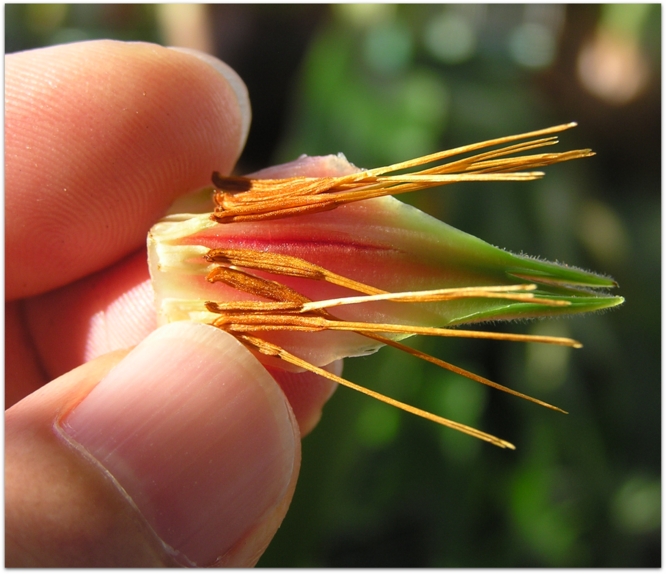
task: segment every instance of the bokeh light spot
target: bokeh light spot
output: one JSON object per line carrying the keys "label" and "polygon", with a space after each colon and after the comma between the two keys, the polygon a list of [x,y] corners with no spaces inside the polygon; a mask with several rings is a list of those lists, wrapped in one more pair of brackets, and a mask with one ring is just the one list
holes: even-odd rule
{"label": "bokeh light spot", "polygon": [[658,480],[650,480],[644,477],[634,476],[625,482],[615,494],[613,502],[613,518],[616,525],[625,532],[635,534],[657,529],[661,522],[661,487]]}
{"label": "bokeh light spot", "polygon": [[463,62],[471,58],[476,50],[477,41],[476,32],[470,21],[462,16],[444,12],[426,24],[423,40],[426,48],[434,58],[448,64],[455,64]]}
{"label": "bokeh light spot", "polygon": [[450,93],[441,78],[434,74],[420,73],[412,73],[403,84],[401,96],[406,113],[411,120],[422,123],[431,124],[439,124],[440,128],[447,115],[450,104]]}
{"label": "bokeh light spot", "polygon": [[356,428],[359,439],[364,445],[374,448],[378,448],[391,443],[396,436],[400,427],[400,411],[387,405],[374,401],[369,401],[359,415],[356,422]]}
{"label": "bokeh light spot", "polygon": [[26,7],[26,23],[28,28],[33,32],[37,34],[44,35],[51,33],[61,27],[65,20],[69,7],[65,4],[28,4]]}
{"label": "bokeh light spot", "polygon": [[537,23],[525,23],[515,28],[509,38],[509,50],[514,60],[523,67],[534,69],[546,68],[553,62],[556,51],[556,40],[553,33],[549,28]]}
{"label": "bokeh light spot", "polygon": [[[550,391],[562,386],[567,376],[571,350],[567,347],[552,345],[531,344],[526,347],[525,379],[533,389],[540,391]],[[570,337],[568,326],[562,322],[552,323],[535,323],[530,330],[530,335]]]}
{"label": "bokeh light spot", "polygon": [[[442,373],[429,383],[433,385],[432,404],[435,412],[453,420],[478,428],[482,427],[480,420],[486,406],[487,394],[485,389],[480,385],[464,379],[450,373]],[[482,442],[447,428],[438,428],[440,447],[444,455],[453,460],[460,462],[468,462],[476,458],[481,452]]]}
{"label": "bokeh light spot", "polygon": [[396,5],[390,4],[369,3],[367,4],[337,4],[332,7],[341,19],[350,24],[360,27],[364,27],[373,26],[381,22],[389,21],[395,18]]}
{"label": "bokeh light spot", "polygon": [[397,72],[405,68],[410,62],[412,55],[412,38],[408,28],[397,23],[388,23],[372,27],[368,32],[363,51],[364,60],[368,66],[376,72],[389,74]]}
{"label": "bokeh light spot", "polygon": [[624,105],[636,98],[646,86],[649,78],[649,68],[644,56],[635,42],[629,38],[607,31],[601,30],[588,42],[582,48],[577,61],[577,71],[580,82],[589,93],[612,105]]}
{"label": "bokeh light spot", "polygon": [[575,229],[578,236],[590,253],[604,266],[617,266],[625,263],[629,254],[629,235],[621,219],[606,203],[595,200],[588,200],[581,207],[579,211]]}

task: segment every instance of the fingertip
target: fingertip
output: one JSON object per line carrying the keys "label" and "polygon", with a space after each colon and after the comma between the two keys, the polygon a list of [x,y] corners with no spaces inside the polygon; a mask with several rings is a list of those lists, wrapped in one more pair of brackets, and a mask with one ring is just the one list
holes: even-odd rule
{"label": "fingertip", "polygon": [[63,433],[114,478],[178,562],[185,565],[212,565],[236,548],[240,540],[261,551],[274,532],[257,528],[268,520],[277,529],[292,495],[300,460],[300,439],[293,415],[284,395],[253,355],[232,337],[213,327],[188,323],[173,323],[156,330],[138,346],[65,417],[59,426]]}
{"label": "fingertip", "polygon": [[218,73],[225,78],[235,94],[241,112],[240,149],[245,146],[251,123],[251,109],[249,95],[246,85],[237,73],[232,68],[222,61],[215,57],[200,51],[183,47],[168,47],[169,49],[193,56],[209,65]]}
{"label": "fingertip", "polygon": [[158,329],[128,354],[107,355],[82,366],[41,388],[6,413],[8,536],[12,565],[53,566],[125,566],[213,564],[240,567],[254,566],[282,522],[293,495],[300,464],[300,441],[297,424],[284,394],[252,354],[228,334],[209,326],[176,322]]}
{"label": "fingertip", "polygon": [[[249,125],[249,104],[241,83],[230,70],[222,72],[200,58],[153,44],[116,42],[104,40],[70,44],[8,55],[5,62],[6,256],[8,263],[6,294],[10,300],[44,292],[103,268],[142,246],[149,227],[164,214],[175,198],[209,185],[212,171],[229,172],[240,155]],[[48,235],[50,250],[43,249],[44,235]]]}
{"label": "fingertip", "polygon": [[[324,377],[307,371],[303,372],[295,372],[266,367],[270,374],[278,383],[287,397],[299,425],[301,437],[306,436],[318,425],[323,413],[323,408],[336,390],[339,385]],[[323,368],[340,377],[342,371],[342,359]]]}

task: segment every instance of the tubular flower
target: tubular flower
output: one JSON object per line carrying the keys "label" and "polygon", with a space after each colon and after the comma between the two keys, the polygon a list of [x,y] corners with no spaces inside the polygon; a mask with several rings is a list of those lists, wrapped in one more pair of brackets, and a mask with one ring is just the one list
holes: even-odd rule
{"label": "tubular flower", "polygon": [[390,196],[460,181],[526,181],[544,176],[533,168],[593,155],[590,149],[553,153],[523,153],[557,143],[555,134],[576,124],[566,125],[475,144],[376,169],[360,170],[340,156],[303,157],[292,163],[261,171],[251,177],[226,177],[213,173],[214,212],[169,215],[153,227],[148,237],[149,261],[160,321],[188,320],[209,323],[232,334],[271,368],[310,371],[423,417],[503,447],[514,447],[502,439],[399,402],[337,376],[322,368],[336,360],[371,353],[387,344],[472,379],[551,408],[556,408],[404,345],[401,341],[413,335],[478,338],[582,346],[572,339],[506,334],[459,328],[460,325],[491,320],[538,317],[591,311],[619,305],[624,299],[606,294],[605,290],[616,286],[614,280],[574,268],[511,254],[455,229]]}

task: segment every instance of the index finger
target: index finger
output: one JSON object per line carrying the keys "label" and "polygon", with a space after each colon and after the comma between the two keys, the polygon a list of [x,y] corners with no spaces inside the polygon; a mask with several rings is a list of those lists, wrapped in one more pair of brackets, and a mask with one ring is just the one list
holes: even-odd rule
{"label": "index finger", "polygon": [[144,244],[147,231],[177,196],[207,185],[214,170],[229,172],[243,148],[249,125],[249,104],[244,84],[232,70],[211,56],[207,61],[182,52],[150,44],[96,41],[59,46],[9,55],[5,59],[5,151],[6,299],[14,299],[45,292],[108,266]]}

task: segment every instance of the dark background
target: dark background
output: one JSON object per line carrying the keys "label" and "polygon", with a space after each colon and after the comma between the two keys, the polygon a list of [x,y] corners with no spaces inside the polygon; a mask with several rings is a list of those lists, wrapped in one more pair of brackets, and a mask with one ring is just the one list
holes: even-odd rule
{"label": "dark background", "polygon": [[254,117],[248,143],[237,169],[241,174],[304,154],[343,153],[358,166],[375,167],[446,148],[576,120],[580,127],[562,135],[562,148],[593,147],[597,157],[548,169],[545,180],[524,184],[458,185],[405,198],[428,213],[498,246],[610,274],[618,281],[626,305],[610,312],[572,319],[516,325],[518,331],[572,336],[585,344],[582,350],[450,340],[420,342],[420,349],[560,406],[572,414],[564,416],[478,386],[388,349],[372,357],[346,361],[345,377],[395,397],[514,441],[519,450],[509,453],[340,389],[326,408],[322,422],[304,441],[302,474],[290,512],[260,566],[655,567],[661,564],[660,357],[661,6],[657,5],[378,5],[149,5],[6,5],[6,52],[86,39],[111,38],[193,46],[214,53],[236,69],[249,87]]}

